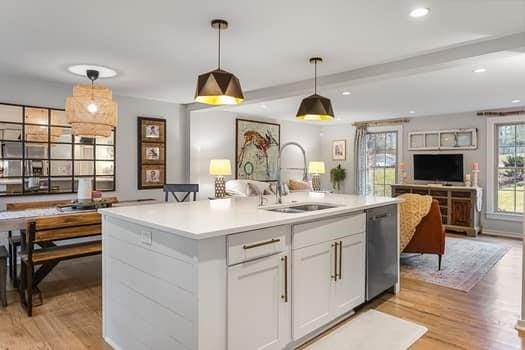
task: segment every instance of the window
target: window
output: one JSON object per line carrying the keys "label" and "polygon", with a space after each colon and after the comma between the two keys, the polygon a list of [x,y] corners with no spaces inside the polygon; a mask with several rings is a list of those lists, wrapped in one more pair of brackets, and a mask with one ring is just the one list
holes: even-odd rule
{"label": "window", "polygon": [[84,137],[74,137],[71,132],[71,127],[66,123],[64,110],[16,105],[0,104],[0,196],[61,193],[71,193],[76,192],[79,177],[87,177],[93,179],[94,189],[114,191],[115,187],[115,132],[109,138],[99,137],[94,138]]}
{"label": "window", "polygon": [[524,171],[525,149],[525,123],[512,123],[510,124],[500,124],[496,125],[496,157],[497,164],[495,177],[497,181],[496,211],[506,213],[524,213],[524,207],[525,176]]}
{"label": "window", "polygon": [[396,183],[397,179],[397,161],[398,139],[398,131],[386,131],[384,132],[369,132],[366,139],[367,149],[367,159],[366,192],[367,195],[385,196],[391,196],[391,185]]}

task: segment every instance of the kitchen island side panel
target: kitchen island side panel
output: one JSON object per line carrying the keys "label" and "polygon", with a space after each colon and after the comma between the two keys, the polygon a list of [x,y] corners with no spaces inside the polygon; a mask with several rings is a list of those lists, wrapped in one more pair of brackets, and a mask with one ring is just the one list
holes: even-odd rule
{"label": "kitchen island side panel", "polygon": [[134,224],[118,219],[104,216],[103,221],[103,335],[105,340],[116,349],[181,349],[198,350],[198,253],[199,249],[197,241]]}

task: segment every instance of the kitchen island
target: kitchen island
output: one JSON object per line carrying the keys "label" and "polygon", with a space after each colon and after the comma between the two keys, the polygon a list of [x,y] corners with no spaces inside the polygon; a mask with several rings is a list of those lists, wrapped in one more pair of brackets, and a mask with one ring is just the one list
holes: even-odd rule
{"label": "kitchen island", "polygon": [[[398,205],[399,199],[316,193],[294,193],[283,198],[283,204],[258,207],[258,198],[236,198],[175,204],[169,203],[99,210],[103,217],[103,337],[114,349],[173,349],[208,350],[292,349],[352,314],[354,308],[364,303],[366,296],[366,210]],[[393,231],[398,243],[398,223],[396,219]],[[392,281],[392,287],[399,288],[398,281]],[[271,204],[275,198],[267,196]]]}

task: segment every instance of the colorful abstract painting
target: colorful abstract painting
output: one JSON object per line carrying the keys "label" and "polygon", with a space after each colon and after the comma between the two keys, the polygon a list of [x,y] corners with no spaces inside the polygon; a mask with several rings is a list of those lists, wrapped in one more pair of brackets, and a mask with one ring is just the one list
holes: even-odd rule
{"label": "colorful abstract painting", "polygon": [[277,179],[277,163],[280,146],[280,125],[272,123],[240,119],[236,119],[236,179],[248,179],[260,181],[270,181]]}

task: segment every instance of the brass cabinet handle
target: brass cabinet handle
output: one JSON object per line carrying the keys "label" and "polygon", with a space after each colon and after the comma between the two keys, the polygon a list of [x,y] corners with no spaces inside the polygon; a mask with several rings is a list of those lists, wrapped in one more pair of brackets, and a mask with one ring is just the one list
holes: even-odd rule
{"label": "brass cabinet handle", "polygon": [[284,299],[284,302],[287,303],[288,301],[288,258],[289,257],[285,256],[280,259],[284,262],[284,295],[281,295],[281,299]]}
{"label": "brass cabinet handle", "polygon": [[339,241],[339,280],[341,280],[342,276],[342,245],[343,247],[342,241]]}
{"label": "brass cabinet handle", "polygon": [[337,267],[338,255],[337,250],[338,244],[337,242],[333,244],[332,243],[332,247],[334,247],[334,274],[330,276],[332,277],[334,281],[337,281],[338,274],[337,271]]}
{"label": "brass cabinet handle", "polygon": [[257,243],[250,245],[243,245],[243,249],[248,250],[248,249],[252,249],[258,247],[263,246],[280,242],[280,239],[270,239],[272,240]]}

